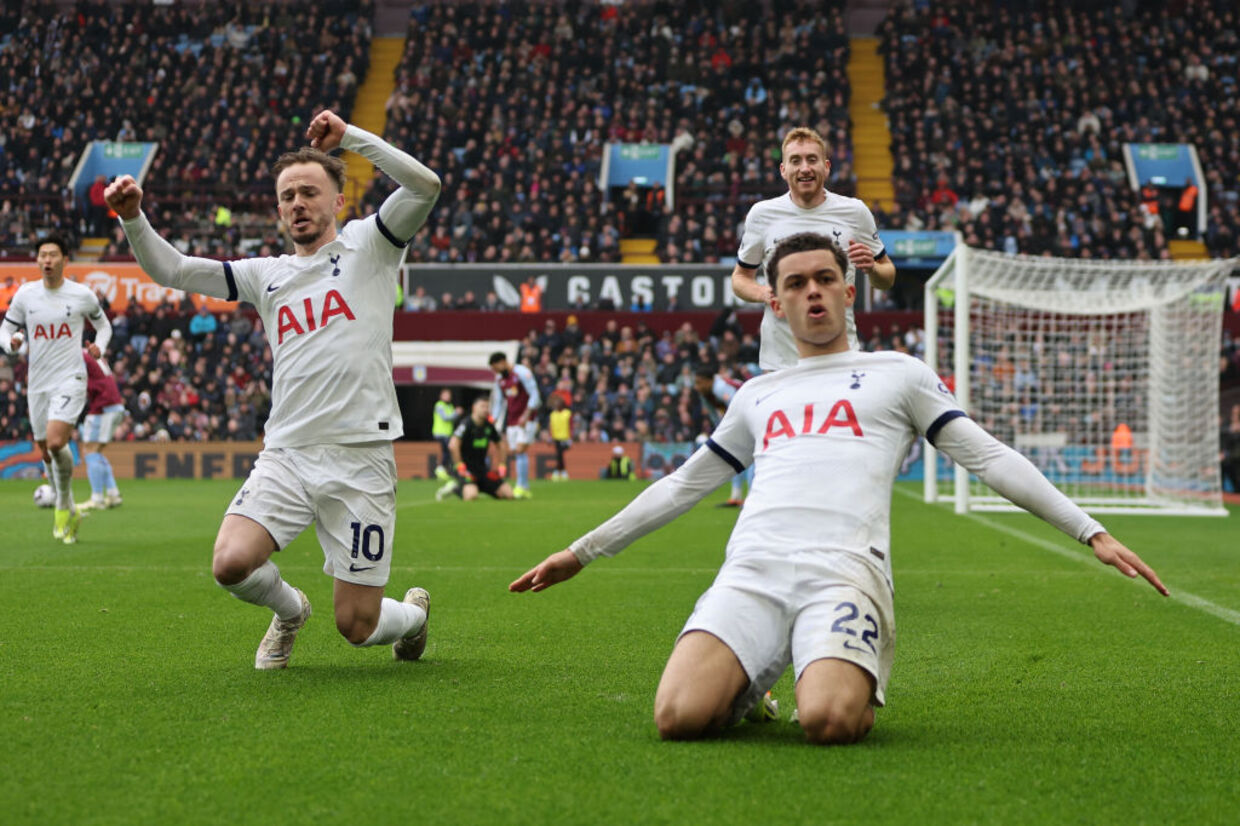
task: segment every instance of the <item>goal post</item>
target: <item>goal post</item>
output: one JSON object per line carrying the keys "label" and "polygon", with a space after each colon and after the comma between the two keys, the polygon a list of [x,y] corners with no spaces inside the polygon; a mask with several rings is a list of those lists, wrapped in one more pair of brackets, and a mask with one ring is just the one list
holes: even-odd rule
{"label": "goal post", "polygon": [[[1192,262],[1124,262],[1008,255],[964,246],[957,237],[957,246],[925,285],[926,360],[953,389],[961,406],[984,428],[1028,457],[1065,494],[1094,513],[1135,513],[1224,515],[1219,464],[1219,398],[1218,365],[1226,276],[1238,263],[1233,259]],[[957,512],[1016,508],[927,444],[924,456],[926,502],[952,499]]]}

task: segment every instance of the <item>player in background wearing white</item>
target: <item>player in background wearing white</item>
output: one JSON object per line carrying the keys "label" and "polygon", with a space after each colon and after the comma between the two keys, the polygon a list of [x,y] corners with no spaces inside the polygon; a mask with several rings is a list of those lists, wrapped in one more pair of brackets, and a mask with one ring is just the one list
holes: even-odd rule
{"label": "player in background wearing white", "polygon": [[102,451],[111,441],[116,426],[124,419],[125,409],[112,372],[105,361],[93,359],[89,352],[83,352],[87,373],[87,414],[80,432],[91,493],[89,508],[93,510],[118,507],[123,501],[109,461]]}
{"label": "player in background wearing white", "polygon": [[[706,367],[702,367],[695,371],[694,386],[703,402],[703,410],[711,430],[717,426],[736,393],[743,383]],[[746,485],[752,485],[753,470],[751,466],[732,478],[729,499],[722,505],[728,507],[739,507],[743,505]],[[698,440],[703,444],[706,438],[699,435]]]}
{"label": "player in background wearing white", "polygon": [[509,451],[515,458],[516,483],[513,489],[514,499],[529,499],[532,495],[529,486],[529,447],[536,437],[538,426],[537,414],[541,401],[537,384],[530,369],[522,364],[510,365],[504,352],[494,352],[489,359],[489,365],[496,376],[490,399],[491,416],[497,427],[503,427]]}
{"label": "player in background wearing white", "polygon": [[882,706],[894,648],[891,578],[890,501],[895,472],[911,441],[920,433],[1003,495],[1091,548],[1098,559],[1131,577],[1142,576],[1162,594],[1168,593],[1152,569],[1049,483],[1026,458],[1002,444],[969,419],[933,371],[920,361],[897,352],[869,353],[851,350],[845,334],[845,312],[856,292],[845,280],[846,254],[826,236],[808,233],[784,239],[771,257],[775,311],[790,322],[801,358],[796,366],[751,379],[739,391],[714,436],[679,469],[650,486],[618,514],[515,580],[510,591],[539,591],[571,577],[600,555],[610,555],[681,514],[750,461],[758,465],[754,486],[727,545],[725,562],[710,589],[700,598],[668,661],[655,698],[655,721],[664,739],[692,739],[707,735],[738,719],[792,662],[795,667],[798,717],[810,743],[843,744],[862,740],[874,723],[874,706]]}
{"label": "player in background wearing white", "polygon": [[[408,242],[423,224],[440,191],[440,178],[412,157],[326,110],[314,116],[306,132],[312,146],[280,156],[273,168],[278,212],[292,239],[295,254],[224,262],[184,256],[156,233],[141,210],[142,191],[132,177],[123,176],[107,188],[107,201],[120,217],[138,262],[156,282],[191,292],[254,303],[267,331],[274,360],[271,415],[266,424],[263,452],[223,518],[214,547],[212,569],[217,582],[239,599],[271,609],[275,614],[254,658],[257,669],[287,667],[295,636],[312,612],[304,593],[285,582],[270,558],[313,523],[325,556],[324,572],[332,576],[336,628],[354,646],[392,644],[396,659],[418,659],[425,646],[429,595],[422,588],[410,588],[402,602],[383,597],[394,539],[396,467],[391,442],[403,433],[392,377],[392,324],[397,270]],[[344,162],[326,154],[338,146],[360,154],[400,184],[373,215],[338,228],[335,216],[343,208]]]}
{"label": "player in background wearing white", "polygon": [[[826,183],[830,168],[824,139],[813,129],[800,127],[790,130],[783,140],[780,171],[790,190],[784,195],[758,202],[748,211],[732,279],[733,292],[743,300],[766,304],[760,330],[760,367],[767,372],[795,365],[799,354],[787,321],[777,317],[770,304],[773,292],[768,273],[759,278],[762,263],[781,239],[800,232],[824,233],[848,252],[847,284],[855,285],[855,270],[865,273],[870,284],[881,291],[893,287],[897,271],[882,243],[872,214],[863,201],[827,191]],[[848,307],[846,335],[852,349],[860,349],[852,307]]]}
{"label": "player in background wearing white", "polygon": [[82,345],[84,323],[89,321],[97,336],[85,349],[97,359],[111,340],[112,328],[92,289],[64,278],[64,269],[68,259],[68,245],[58,237],[47,237],[38,244],[36,261],[43,279],[25,283],[16,291],[0,329],[0,348],[15,354],[25,341],[29,344],[27,393],[33,437],[41,451],[48,480],[56,494],[53,537],[67,544],[76,543],[80,518],[72,496],[71,483],[75,463],[68,444],[87,397],[87,374]]}

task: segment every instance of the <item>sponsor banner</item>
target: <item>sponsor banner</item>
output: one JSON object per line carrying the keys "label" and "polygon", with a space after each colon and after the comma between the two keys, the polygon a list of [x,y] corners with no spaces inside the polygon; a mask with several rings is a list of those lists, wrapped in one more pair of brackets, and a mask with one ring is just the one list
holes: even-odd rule
{"label": "sponsor banner", "polygon": [[1134,188],[1148,182],[1160,187],[1180,188],[1184,186],[1186,179],[1192,179],[1200,186],[1194,167],[1194,160],[1188,144],[1172,144],[1168,143],[1154,144],[1131,143],[1126,145],[1130,155],[1137,182]]}
{"label": "sponsor banner", "polygon": [[605,150],[607,155],[605,188],[616,187],[627,187],[631,182],[644,187],[667,184],[672,175],[673,161],[670,144],[661,144],[607,143]]}
{"label": "sponsor banner", "polygon": [[[185,297],[186,292],[158,285],[134,262],[69,262],[65,268],[66,278],[85,285],[105,296],[113,311],[122,312],[135,300],[151,311],[166,300],[178,305]],[[34,263],[0,262],[0,282],[11,276],[22,282],[41,278],[41,273]],[[236,311],[237,303],[191,293],[191,298],[197,307],[204,303],[213,312]]]}
{"label": "sponsor banner", "polygon": [[726,306],[752,306],[734,296],[731,285],[731,267],[719,265],[512,265],[487,267],[474,265],[407,265],[407,295],[420,286],[437,301],[447,291],[459,300],[469,290],[481,305],[488,292],[495,292],[503,305],[514,310],[520,305],[520,285],[532,276],[543,290],[542,310],[572,310],[579,302],[596,308],[600,301],[609,302],[614,310],[719,310]]}
{"label": "sponsor banner", "polygon": [[880,230],[880,238],[887,253],[898,267],[937,267],[955,248],[955,234],[951,232],[937,231]]}
{"label": "sponsor banner", "polygon": [[[118,442],[109,444],[104,450],[118,479],[245,479],[263,447],[262,442],[217,442],[183,443]],[[413,442],[399,441],[394,443],[399,479],[432,479],[440,458],[440,445],[436,442]],[[32,441],[0,442],[0,478],[40,480],[43,473],[42,456]],[[598,479],[610,461],[615,443],[581,443],[572,445],[565,455],[565,467],[572,479]],[[556,455],[553,445],[539,443],[530,447],[530,474],[534,480],[549,479],[556,466]],[[626,453],[634,460],[640,475],[642,450],[640,445],[623,443]],[[71,446],[77,463],[75,479],[86,480],[86,471],[74,442]],[[509,459],[509,479],[514,477],[513,459]]]}
{"label": "sponsor banner", "polygon": [[[0,441],[0,479],[19,479],[42,480],[44,475],[42,454],[37,445],[31,440]],[[77,442],[71,442],[69,446],[76,463],[80,458]]]}

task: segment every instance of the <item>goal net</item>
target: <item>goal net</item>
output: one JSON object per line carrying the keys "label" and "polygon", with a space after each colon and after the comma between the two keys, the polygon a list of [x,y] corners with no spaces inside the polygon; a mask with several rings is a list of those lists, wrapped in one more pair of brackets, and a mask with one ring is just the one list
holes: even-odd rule
{"label": "goal net", "polygon": [[[964,410],[989,432],[1027,456],[1065,494],[1092,512],[1223,515],[1219,457],[1219,390],[1218,363],[1226,275],[1237,263],[1234,259],[1187,263],[1098,261],[1007,255],[958,246],[926,285],[926,359],[953,389]],[[925,501],[951,498],[957,511],[1015,509],[1005,500],[927,444]]]}

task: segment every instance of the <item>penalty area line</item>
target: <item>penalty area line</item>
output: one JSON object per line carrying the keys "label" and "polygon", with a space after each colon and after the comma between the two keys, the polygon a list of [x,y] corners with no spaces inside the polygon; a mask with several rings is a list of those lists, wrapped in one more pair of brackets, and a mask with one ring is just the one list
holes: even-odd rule
{"label": "penalty area line", "polygon": [[[1093,556],[1079,553],[1052,542],[998,522],[975,513],[966,513],[966,517],[991,529],[1055,554],[1063,558],[1079,563],[1091,566],[1097,562]],[[1240,612],[1217,604],[1184,590],[1172,589],[1169,598],[1179,603],[1199,610],[1235,625],[1240,625]],[[921,497],[916,494],[896,488],[901,495],[921,501]]]}

